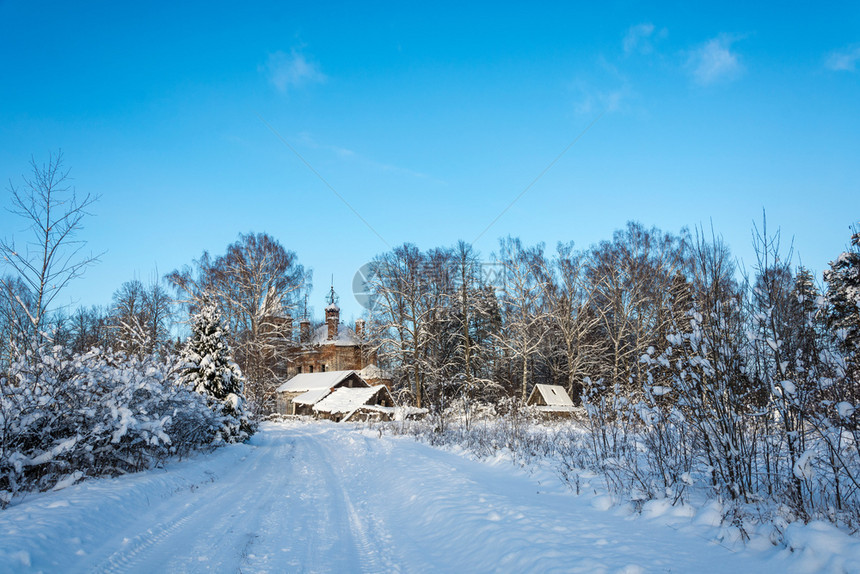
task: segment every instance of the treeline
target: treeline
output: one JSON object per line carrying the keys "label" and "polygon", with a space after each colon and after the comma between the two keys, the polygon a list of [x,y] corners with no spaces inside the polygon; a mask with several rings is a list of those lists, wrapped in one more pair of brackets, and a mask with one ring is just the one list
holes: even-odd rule
{"label": "treeline", "polygon": [[70,313],[63,310],[45,313],[36,324],[32,310],[36,306],[37,294],[21,277],[8,275],[0,278],[3,294],[0,301],[0,373],[5,372],[26,349],[43,344],[61,347],[71,354],[88,352],[92,348],[108,349],[141,359],[150,356],[162,358],[178,353],[184,343],[176,334],[187,330],[189,319],[209,301],[216,303],[224,321],[226,336],[235,359],[247,378],[246,394],[255,412],[264,412],[274,404],[274,387],[286,369],[287,357],[282,353],[285,341],[280,332],[279,319],[298,312],[311,286],[311,276],[297,260],[296,255],[267,234],[246,234],[227,247],[225,255],[213,257],[205,253],[190,265],[145,283],[137,279],[126,281],[114,293],[110,304],[103,306],[80,307]]}
{"label": "treeline", "polygon": [[[441,424],[452,413],[467,417],[482,402],[514,417],[534,384],[562,384],[586,408],[589,460],[620,490],[645,498],[680,495],[697,475],[721,497],[749,501],[764,497],[788,502],[795,517],[860,517],[860,234],[855,229],[847,251],[834,257],[819,287],[808,269],[792,266],[791,249],[781,249],[779,233],[769,235],[765,225],[754,230],[756,263],[750,271],[739,269],[729,249],[715,233],[682,231],[678,236],[632,222],[609,239],[583,251],[564,243],[548,254],[543,245],[525,246],[513,237],[501,240],[499,250],[483,261],[467,244],[422,252],[408,244],[374,260],[372,318],[380,349],[396,376],[401,395],[430,408]],[[569,457],[583,462],[585,453],[580,450]]]}
{"label": "treeline", "polygon": [[16,351],[42,339],[63,347],[74,353],[84,353],[95,347],[119,351],[141,358],[147,355],[161,355],[177,350],[177,341],[171,337],[172,329],[178,318],[175,302],[161,281],[155,279],[146,284],[136,278],[123,283],[114,293],[110,304],[103,306],[79,307],[70,313],[63,309],[49,314],[40,322],[38,328],[29,320],[27,311],[33,304],[33,295],[20,278],[7,276],[2,282],[6,295],[0,299],[0,328],[2,332],[3,367],[10,365]]}
{"label": "treeline", "polygon": [[525,246],[518,238],[503,238],[497,251],[484,258],[467,244],[421,251],[409,243],[375,258],[369,278],[372,332],[402,394],[417,404],[433,406],[455,397],[486,401],[508,396],[524,399],[535,383],[563,385],[575,397],[580,397],[590,381],[599,380],[623,394],[640,394],[650,372],[643,356],[671,348],[678,335],[688,332],[690,317],[701,315],[708,326],[713,319],[726,342],[736,346],[736,360],[752,404],[763,399],[760,358],[749,354],[747,344],[770,328],[769,340],[780,340],[779,360],[793,365],[802,349],[802,361],[812,361],[820,350],[841,354],[856,375],[858,336],[856,277],[857,235],[853,237],[854,247],[831,263],[823,292],[808,269],[791,266],[791,252],[779,252],[779,236],[758,235],[756,249],[759,259],[752,270],[739,269],[727,245],[717,235],[683,231],[677,235],[631,222],[610,239],[580,251],[571,243],[561,243],[550,253],[543,244]]}

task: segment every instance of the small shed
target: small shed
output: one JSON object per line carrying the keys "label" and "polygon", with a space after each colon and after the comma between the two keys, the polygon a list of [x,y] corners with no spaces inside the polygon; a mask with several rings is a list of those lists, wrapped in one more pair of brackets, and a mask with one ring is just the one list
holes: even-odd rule
{"label": "small shed", "polygon": [[574,413],[574,406],[572,401],[566,390],[562,386],[554,385],[536,384],[533,389],[526,402],[526,405],[532,407],[537,411],[545,415],[550,416],[568,415]]}
{"label": "small shed", "polygon": [[346,370],[344,371],[334,371],[298,374],[277,388],[277,411],[282,414],[312,414],[311,407],[337,389],[344,388],[370,388],[369,384],[354,370]]}
{"label": "small shed", "polygon": [[367,388],[340,388],[335,390],[312,407],[313,413],[320,418],[332,420],[336,422],[348,421],[377,420],[391,420],[394,413],[394,402],[388,389],[384,384]]}

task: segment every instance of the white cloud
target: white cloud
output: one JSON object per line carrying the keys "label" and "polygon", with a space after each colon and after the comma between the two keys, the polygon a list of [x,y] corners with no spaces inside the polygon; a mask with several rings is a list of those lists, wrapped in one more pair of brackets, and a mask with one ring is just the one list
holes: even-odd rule
{"label": "white cloud", "polygon": [[720,36],[704,43],[689,54],[687,65],[691,71],[695,81],[703,86],[721,82],[734,80],[742,74],[744,67],[739,58],[737,53],[732,51],[732,45],[736,39],[728,36]]}
{"label": "white cloud", "polygon": [[267,63],[259,68],[259,69],[267,74],[269,80],[279,92],[285,93],[291,90],[308,84],[324,82],[327,78],[320,70],[317,64],[310,61],[300,51],[293,49],[289,54],[279,51],[269,54]]}
{"label": "white cloud", "polygon": [[314,149],[325,150],[335,155],[339,158],[361,166],[366,169],[378,172],[382,172],[399,174],[421,179],[426,179],[434,181],[438,183],[445,183],[432,177],[425,173],[391,164],[378,161],[350,149],[335,145],[320,143],[314,139],[311,135],[306,132],[302,132],[299,136],[301,143],[307,147]]}
{"label": "white cloud", "polygon": [[826,67],[831,70],[838,71],[847,71],[852,72],[857,70],[857,65],[860,60],[860,44],[855,44],[838,51],[833,52],[829,54],[825,63]]}
{"label": "white cloud", "polygon": [[596,60],[593,69],[574,79],[569,86],[574,95],[573,106],[576,114],[589,116],[599,113],[608,113],[628,111],[630,98],[634,96],[630,83],[626,76],[617,66],[601,55]]}
{"label": "white cloud", "polygon": [[620,111],[625,104],[630,95],[629,89],[625,86],[607,89],[603,88],[597,88],[591,85],[584,83],[580,83],[574,88],[578,93],[578,97],[574,104],[575,112],[580,115],[593,115],[599,113],[609,113]]}
{"label": "white cloud", "polygon": [[623,42],[623,47],[625,54],[629,54],[635,52],[646,54],[650,53],[653,49],[650,39],[654,33],[656,27],[651,23],[642,23],[630,27],[625,36]]}

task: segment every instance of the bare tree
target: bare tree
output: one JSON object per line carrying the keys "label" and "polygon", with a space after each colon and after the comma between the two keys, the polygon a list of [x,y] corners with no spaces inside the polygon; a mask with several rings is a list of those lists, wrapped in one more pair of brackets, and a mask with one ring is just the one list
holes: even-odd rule
{"label": "bare tree", "polygon": [[282,332],[279,320],[297,306],[303,295],[311,286],[311,273],[300,264],[295,253],[287,250],[274,238],[264,233],[241,234],[237,241],[228,246],[226,254],[213,259],[206,253],[190,267],[167,274],[167,279],[177,290],[191,312],[199,310],[206,299],[215,300],[228,326],[236,360],[247,379],[246,394],[254,409],[265,411],[274,405],[274,391],[281,377],[286,371],[283,354],[279,346],[287,342],[284,338],[272,335]]}
{"label": "bare tree", "polygon": [[500,261],[504,267],[502,300],[504,312],[504,321],[502,330],[498,338],[500,346],[504,349],[511,363],[519,361],[521,366],[519,381],[522,402],[526,402],[530,370],[529,365],[539,357],[548,329],[548,316],[546,310],[546,294],[551,280],[541,244],[531,248],[525,248],[519,239],[509,237],[501,240]]}
{"label": "bare tree", "polygon": [[3,291],[0,295],[0,372],[4,372],[14,361],[16,353],[16,349],[26,342],[25,337],[28,331],[29,320],[27,310],[32,308],[32,297],[27,287],[19,277],[6,276],[0,279],[0,287]]}
{"label": "bare tree", "polygon": [[82,354],[96,346],[104,349],[111,347],[112,343],[111,339],[112,331],[109,327],[109,321],[108,310],[97,306],[93,306],[89,308],[79,307],[69,319],[70,342],[69,349],[73,354]]}
{"label": "bare tree", "polygon": [[421,354],[424,350],[427,327],[426,322],[429,318],[425,304],[426,278],[425,257],[414,245],[406,244],[375,258],[373,262],[374,273],[371,288],[376,295],[376,307],[373,319],[374,330],[381,343],[381,349],[388,358],[405,387],[409,389],[417,406],[421,408],[424,397],[423,385],[426,374],[422,370]]}
{"label": "bare tree", "polygon": [[611,242],[605,241],[593,248],[586,269],[593,302],[592,308],[599,317],[599,332],[605,342],[599,375],[604,376],[614,385],[636,389],[640,385],[630,385],[633,380],[641,384],[642,378],[641,364],[638,359],[655,343],[657,334],[665,330],[673,317],[664,311],[672,294],[673,277],[685,267],[685,240],[653,229],[647,230],[637,223],[631,221],[625,229],[616,232]]}
{"label": "bare tree", "polygon": [[585,279],[585,256],[574,251],[572,243],[559,243],[553,263],[558,280],[548,295],[552,321],[560,343],[565,365],[568,393],[575,397],[579,395],[580,381],[585,377],[599,355],[599,346],[593,335],[600,321],[601,315],[594,312],[592,305],[593,289]]}
{"label": "bare tree", "polygon": [[454,374],[462,403],[465,420],[468,426],[472,400],[484,400],[501,389],[493,378],[491,369],[495,353],[495,341],[493,334],[497,333],[495,294],[492,287],[485,284],[478,255],[468,243],[460,241],[454,249],[453,263],[456,288],[450,299],[451,311],[455,324],[452,335],[456,350],[456,365]]}
{"label": "bare tree", "polygon": [[0,239],[0,253],[5,264],[15,271],[30,293],[32,300],[30,304],[19,296],[6,278],[1,279],[4,293],[11,298],[10,304],[26,317],[27,324],[16,326],[28,340],[33,337],[38,341],[52,339],[44,327],[47,312],[57,296],[68,283],[81,275],[88,266],[96,262],[100,257],[81,253],[86,243],[76,237],[91,206],[98,198],[88,194],[81,199],[70,182],[69,171],[63,164],[62,152],[50,155],[47,162],[41,165],[31,159],[31,175],[23,177],[24,186],[18,187],[10,182],[11,212],[27,222],[30,239],[19,244],[12,237]]}
{"label": "bare tree", "polygon": [[118,350],[122,350],[140,357],[155,352],[169,341],[170,319],[172,315],[171,301],[166,291],[157,280],[153,280],[148,287],[139,280],[135,279],[123,284],[113,295],[113,305],[110,313],[111,327]]}

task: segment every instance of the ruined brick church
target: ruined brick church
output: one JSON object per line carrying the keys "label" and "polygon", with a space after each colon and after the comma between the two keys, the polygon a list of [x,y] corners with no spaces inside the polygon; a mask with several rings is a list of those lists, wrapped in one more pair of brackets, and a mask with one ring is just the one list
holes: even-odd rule
{"label": "ruined brick church", "polygon": [[356,319],[353,328],[340,321],[340,309],[337,304],[337,297],[332,287],[325,310],[325,323],[314,328],[307,317],[300,319],[298,338],[293,336],[293,319],[289,316],[277,318],[274,323],[280,339],[286,343],[282,351],[286,359],[283,380],[289,380],[297,374],[355,370],[370,384],[383,384],[390,385],[390,377],[376,365],[377,356],[366,335],[364,319]]}

